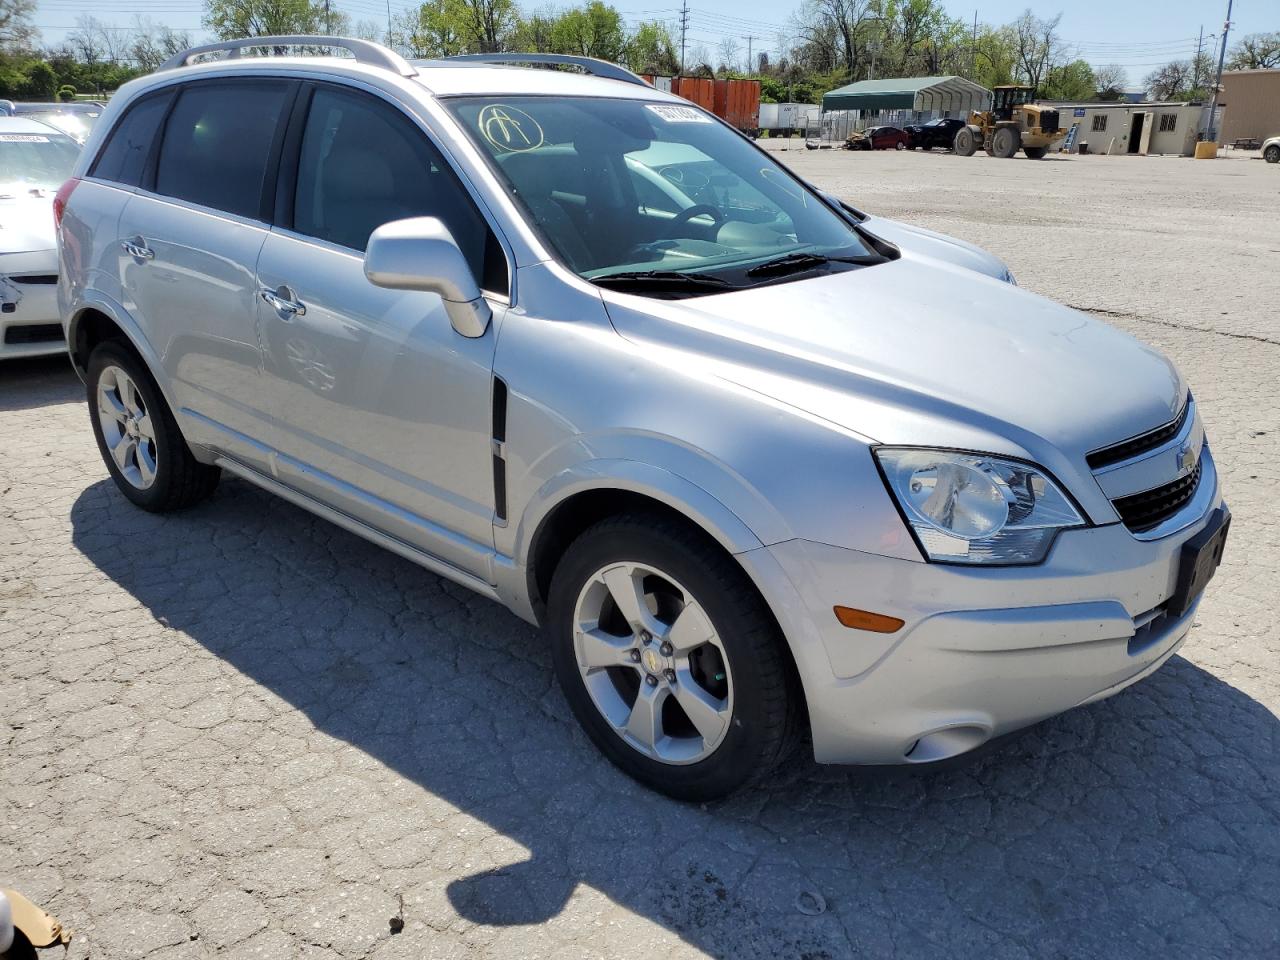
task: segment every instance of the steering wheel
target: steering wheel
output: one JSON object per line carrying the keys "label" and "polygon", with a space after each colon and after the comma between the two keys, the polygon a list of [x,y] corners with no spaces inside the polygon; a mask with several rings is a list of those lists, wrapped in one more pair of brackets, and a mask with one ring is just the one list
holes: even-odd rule
{"label": "steering wheel", "polygon": [[687,224],[694,217],[704,215],[710,216],[716,226],[724,223],[726,219],[719,209],[711,205],[703,203],[688,207],[678,213],[668,222],[667,229],[668,233]]}

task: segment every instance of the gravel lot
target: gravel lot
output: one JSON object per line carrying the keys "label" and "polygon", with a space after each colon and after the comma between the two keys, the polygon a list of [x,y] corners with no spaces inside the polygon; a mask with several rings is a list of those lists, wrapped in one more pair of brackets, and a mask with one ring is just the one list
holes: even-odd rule
{"label": "gravel lot", "polygon": [[[943,155],[788,151],[801,174],[867,208],[982,243],[1008,260],[1023,286],[1107,317],[1175,358],[1195,387],[1235,514],[1232,543],[1187,644],[1162,672],[1113,699],[1057,718],[969,765],[942,771],[867,772],[794,761],[770,788],[707,807],[682,806],[640,790],[602,761],[568,716],[538,634],[499,608],[237,481],[226,481],[210,504],[162,519],[129,508],[111,487],[90,436],[80,384],[62,360],[0,367],[0,869],[0,875],[76,929],[72,958],[661,957],[1147,957],[1276,956],[1280,948],[1280,631],[1276,627],[1280,410],[1280,170],[1259,161],[1097,157],[1006,161]],[[403,905],[404,932],[389,932]]]}

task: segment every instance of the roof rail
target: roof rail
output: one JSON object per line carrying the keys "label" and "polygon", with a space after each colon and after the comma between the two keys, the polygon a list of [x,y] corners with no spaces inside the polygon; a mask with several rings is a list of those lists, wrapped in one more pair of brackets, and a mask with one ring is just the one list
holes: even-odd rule
{"label": "roof rail", "polygon": [[483,53],[479,54],[463,54],[442,58],[441,62],[458,61],[467,61],[496,64],[533,65],[543,66],[556,65],[566,65],[577,66],[590,75],[635,84],[650,86],[644,79],[627,69],[611,62],[584,56],[544,53]]}
{"label": "roof rail", "polygon": [[178,53],[163,63],[158,69],[164,70],[187,66],[195,56],[226,51],[227,55],[224,59],[239,59],[243,50],[262,47],[295,47],[299,46],[347,49],[358,63],[385,68],[406,77],[416,76],[417,72],[406,60],[393,51],[375,42],[353,38],[311,35],[283,35],[250,37],[195,46]]}

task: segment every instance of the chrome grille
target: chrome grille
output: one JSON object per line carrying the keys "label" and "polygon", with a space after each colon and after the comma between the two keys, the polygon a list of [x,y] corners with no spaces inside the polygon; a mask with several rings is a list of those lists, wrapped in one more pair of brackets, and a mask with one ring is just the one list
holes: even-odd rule
{"label": "chrome grille", "polygon": [[1090,468],[1095,470],[1126,460],[1155,449],[1172,439],[1182,430],[1191,409],[1189,397],[1177,418],[1155,429],[1093,452],[1087,455],[1086,460]]}
{"label": "chrome grille", "polygon": [[1192,471],[1173,481],[1156,488],[1131,495],[1114,499],[1112,503],[1126,526],[1132,533],[1140,533],[1154,528],[1179,511],[1194,495],[1202,473],[1202,460],[1198,460]]}

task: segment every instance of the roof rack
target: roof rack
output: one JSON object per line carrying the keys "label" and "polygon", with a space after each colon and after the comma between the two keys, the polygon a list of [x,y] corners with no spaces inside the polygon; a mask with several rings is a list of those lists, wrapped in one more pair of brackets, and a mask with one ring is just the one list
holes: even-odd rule
{"label": "roof rack", "polygon": [[546,66],[557,66],[568,65],[578,67],[590,75],[635,84],[650,86],[644,79],[627,69],[616,64],[595,58],[583,56],[543,53],[482,53],[478,54],[462,54],[443,58],[437,62],[466,61],[483,63]]}
{"label": "roof rack", "polygon": [[375,42],[353,38],[310,35],[284,35],[251,37],[213,43],[192,47],[175,55],[163,63],[158,69],[163,70],[178,68],[190,64],[193,58],[203,54],[226,52],[226,59],[239,59],[243,50],[264,47],[295,47],[302,46],[347,49],[358,63],[386,68],[406,77],[416,76],[418,72],[406,60],[391,50]]}

